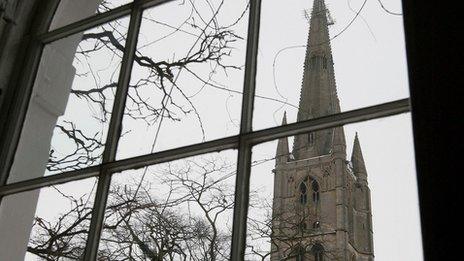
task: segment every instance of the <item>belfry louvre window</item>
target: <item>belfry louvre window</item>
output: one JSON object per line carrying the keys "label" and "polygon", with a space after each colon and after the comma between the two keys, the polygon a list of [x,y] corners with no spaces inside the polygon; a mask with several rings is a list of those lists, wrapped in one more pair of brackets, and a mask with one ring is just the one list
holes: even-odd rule
{"label": "belfry louvre window", "polygon": [[319,200],[319,186],[317,182],[318,181],[313,180],[311,183],[312,191],[312,197],[314,202],[318,202]]}
{"label": "belfry louvre window", "polygon": [[305,183],[303,182],[301,182],[299,187],[300,193],[300,202],[303,206],[304,205],[307,203],[307,188]]}
{"label": "belfry louvre window", "polygon": [[323,261],[324,253],[324,248],[318,243],[314,245],[311,250],[314,256],[314,260],[317,261]]}
{"label": "belfry louvre window", "polygon": [[314,143],[314,133],[312,132],[311,131],[308,135],[308,142],[311,147]]}
{"label": "belfry louvre window", "polygon": [[[89,0],[81,1],[61,0],[48,29],[34,36],[39,42],[24,55],[41,54],[41,59],[32,59],[33,69],[22,72],[36,79],[17,88],[24,88],[24,106],[16,111],[21,123],[11,127],[19,134],[8,149],[11,159],[2,156],[0,198],[0,234],[12,237],[0,242],[0,260],[51,260],[67,258],[71,260],[198,260],[256,260],[265,256],[272,261],[295,257],[291,250],[300,247],[299,259],[336,260],[341,253],[336,238],[344,238],[343,244],[354,244],[364,259],[374,258],[374,234],[383,241],[393,240],[383,228],[389,216],[375,214],[383,206],[389,206],[394,215],[406,217],[405,224],[418,230],[415,185],[410,137],[409,103],[405,70],[401,18],[375,15],[383,9],[366,10],[380,30],[376,39],[393,36],[386,45],[371,46],[371,35],[353,33],[346,28],[360,25],[341,18],[360,19],[335,0],[302,0],[291,4],[280,1],[212,0],[182,1],[154,0]],[[406,199],[401,205],[388,199],[383,188],[387,172],[392,181],[399,175],[408,186],[397,193]],[[411,232],[401,239],[419,247],[375,254],[389,260],[403,260],[391,254],[409,251],[416,257],[420,251],[420,236]],[[393,141],[402,141],[401,154],[391,153]],[[337,229],[337,224],[347,224],[348,220],[355,220],[350,228]],[[316,203],[317,207],[294,211],[302,205]],[[310,225],[317,229],[301,229],[301,219]],[[331,15],[340,17],[340,22],[332,25]],[[364,202],[364,208],[350,202]],[[350,243],[352,237],[361,239]],[[374,162],[386,163],[378,167]],[[398,166],[405,172],[397,173]]]}

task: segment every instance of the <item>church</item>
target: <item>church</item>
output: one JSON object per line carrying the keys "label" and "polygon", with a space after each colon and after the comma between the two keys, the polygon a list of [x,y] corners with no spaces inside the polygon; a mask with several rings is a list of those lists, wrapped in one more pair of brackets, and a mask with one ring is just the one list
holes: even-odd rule
{"label": "church", "polygon": [[[278,140],[274,173],[274,191],[272,221],[271,252],[271,260],[319,261],[328,260],[356,260],[369,261],[374,260],[372,218],[370,194],[367,178],[367,173],[358,136],[355,136],[351,158],[347,161],[345,136],[343,126],[296,136],[290,153],[288,137]],[[336,88],[332,55],[328,27],[330,22],[324,0],[315,0],[311,14],[309,34],[307,45],[297,121],[301,121],[333,114],[340,113],[340,106]],[[284,114],[282,125],[287,123],[286,115]]]}

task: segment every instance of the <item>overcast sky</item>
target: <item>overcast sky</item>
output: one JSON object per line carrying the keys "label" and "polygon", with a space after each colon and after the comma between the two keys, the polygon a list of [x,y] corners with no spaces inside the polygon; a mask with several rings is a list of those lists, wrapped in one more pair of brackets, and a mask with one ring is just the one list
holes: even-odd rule
{"label": "overcast sky", "polygon": [[[372,197],[375,255],[377,261],[422,260],[420,230],[411,127],[409,114],[345,126],[349,158],[355,132],[358,132],[367,168]],[[361,14],[347,30],[333,40],[332,45],[336,83],[342,110],[348,110],[409,97],[402,17],[387,14],[375,0],[368,0]],[[240,92],[243,85],[243,70],[231,70],[225,72],[218,70],[213,79],[221,86],[233,91],[225,91],[217,88],[205,87],[189,73],[184,71],[173,71],[179,78],[178,82],[187,96],[192,96],[192,101],[201,118],[201,126],[196,115],[191,113],[183,117],[180,122],[166,121],[161,125],[158,138],[153,146],[159,123],[148,126],[139,120],[125,118],[123,124],[125,135],[121,140],[117,158],[124,158],[237,134],[239,129],[241,96],[233,90]],[[301,85],[303,63],[309,23],[304,14],[305,9],[310,13],[312,0],[264,0],[262,4],[256,95],[277,99],[297,106]],[[158,24],[149,23],[149,18],[171,25],[180,25],[192,9],[171,3],[145,13],[138,45],[140,52],[157,59],[174,59],[186,54],[196,37],[179,32],[170,37],[163,38],[171,33],[173,28]],[[294,107],[256,97],[254,119],[254,130],[279,125],[285,110],[290,122],[295,121],[297,111]],[[325,0],[335,22],[330,28],[330,36],[336,35],[346,27],[365,0]],[[235,33],[245,39],[232,43],[233,50],[225,62],[239,66],[244,66],[247,19],[242,19],[233,28]],[[265,188],[264,193],[272,193],[271,171],[274,165],[273,160],[252,169],[252,186],[259,184]],[[233,23],[240,16],[246,5],[246,1],[227,1],[218,15],[219,24],[226,25]],[[77,101],[70,99],[65,117],[78,119],[86,125],[95,112],[93,107],[86,115]],[[101,54],[91,59],[97,67],[113,66],[108,72],[100,74],[101,82],[109,82],[116,68],[115,61]],[[55,195],[42,193],[38,209],[38,215],[52,216],[58,211],[49,200]],[[274,156],[276,141],[257,146],[254,150],[253,161]],[[90,193],[94,181],[81,181],[77,194]],[[392,11],[401,12],[400,0],[388,0],[383,4]],[[131,80],[132,84],[145,76],[145,72],[135,66]],[[193,68],[200,74],[208,75],[212,68],[208,65],[199,65]],[[81,88],[93,78],[75,79],[73,88]],[[178,92],[172,96],[188,109],[189,104]],[[159,97],[148,92],[142,92],[154,104],[159,103]],[[198,10],[208,10],[203,1],[197,1]],[[233,161],[235,153],[223,153]],[[96,124],[93,129],[104,129],[101,124]],[[213,6],[218,7],[218,1],[213,1]],[[145,46],[162,38],[160,42]],[[208,11],[204,11],[204,16],[208,17]]]}

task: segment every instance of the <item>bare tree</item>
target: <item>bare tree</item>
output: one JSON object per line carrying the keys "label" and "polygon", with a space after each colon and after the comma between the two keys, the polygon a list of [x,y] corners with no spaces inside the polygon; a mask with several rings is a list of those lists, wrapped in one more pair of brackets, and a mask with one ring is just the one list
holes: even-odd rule
{"label": "bare tree", "polygon": [[[200,124],[203,138],[205,134],[201,117],[192,98],[193,94],[189,96],[179,76],[184,74],[190,78],[198,83],[201,91],[205,86],[224,90],[228,89],[214,78],[219,73],[226,77],[229,70],[240,70],[243,64],[229,64],[228,59],[236,50],[234,44],[238,41],[243,41],[243,37],[235,33],[234,28],[245,16],[248,6],[244,7],[243,13],[231,24],[221,25],[218,20],[218,14],[225,12],[223,8],[224,0],[217,1],[203,0],[211,8],[205,12],[196,6],[198,1],[185,1],[178,7],[191,10],[180,25],[172,25],[151,16],[149,11],[144,13],[143,22],[145,26],[161,26],[170,30],[153,41],[139,45],[134,58],[134,68],[140,76],[133,79],[129,86],[124,117],[137,120],[149,126],[162,123],[163,119],[174,122],[181,121],[185,115],[192,114]],[[78,65],[75,77],[93,79],[93,86],[77,86],[70,91],[70,98],[85,101],[92,112],[91,116],[103,126],[108,125],[117,84],[119,64],[110,64],[104,69],[97,68],[92,63],[92,56],[109,55],[113,56],[108,63],[120,60],[125,48],[124,44],[128,28],[122,21],[116,20],[84,33],[76,52],[74,63]],[[65,150],[58,145],[54,146],[50,152],[47,170],[52,173],[75,170],[99,163],[104,147],[105,127],[90,130],[80,127],[71,118],[58,122],[55,130],[72,148]],[[193,39],[190,46],[186,46],[187,51],[173,50],[171,58],[161,58],[144,50],[168,39],[182,40],[185,34]],[[111,8],[110,1],[105,0],[100,6],[99,13]],[[102,70],[109,78],[101,81]],[[147,32],[142,31],[140,38]]]}
{"label": "bare tree", "polygon": [[[301,260],[297,256],[305,257],[305,260],[313,260],[318,253],[326,260],[339,260],[340,252],[335,249],[327,249],[320,243],[326,240],[323,239],[323,229],[318,221],[309,225],[309,220],[314,214],[307,210],[314,207],[308,207],[302,206],[297,202],[288,205],[279,212],[273,207],[273,203],[267,198],[258,197],[254,192],[255,199],[251,199],[250,207],[254,213],[249,215],[247,226],[248,231],[247,250],[246,254],[249,260],[270,260],[272,256],[278,256],[278,260]],[[256,216],[256,211],[260,213]],[[320,245],[321,249],[317,249]]]}
{"label": "bare tree", "polygon": [[[105,222],[100,243],[99,260],[228,260],[231,236],[231,228],[226,224],[231,218],[234,196],[234,188],[230,181],[234,174],[233,169],[235,165],[219,158],[203,158],[183,161],[178,165],[168,164],[162,168],[152,169],[147,173],[152,177],[141,183],[139,179],[131,183],[129,178],[123,183],[115,183],[111,188],[105,215]],[[63,191],[56,190],[73,205],[70,210],[49,221],[36,216],[33,226],[33,231],[27,251],[46,260],[78,260],[82,258],[88,232],[92,209],[92,204],[86,201],[87,194],[78,199],[67,195]]]}

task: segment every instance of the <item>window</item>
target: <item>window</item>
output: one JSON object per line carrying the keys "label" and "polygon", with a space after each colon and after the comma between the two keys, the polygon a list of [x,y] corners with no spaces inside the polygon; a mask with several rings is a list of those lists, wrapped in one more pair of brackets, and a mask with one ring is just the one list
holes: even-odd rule
{"label": "window", "polygon": [[314,132],[310,132],[308,135],[308,144],[309,146],[313,146],[314,144]]}
{"label": "window", "polygon": [[[324,134],[330,128],[363,120],[375,119],[409,111],[408,98],[393,96],[393,102],[384,105],[381,98],[370,104],[360,104],[353,114],[330,109],[332,115],[323,115],[316,109],[311,119],[273,129],[273,121],[253,122],[260,118],[266,118],[274,108],[263,109],[262,101],[288,106],[296,102],[264,95],[261,86],[270,86],[258,63],[272,64],[273,59],[258,59],[258,50],[268,42],[265,37],[272,37],[257,27],[269,25],[264,15],[260,24],[260,1],[194,1],[140,0],[103,1],[101,5],[88,0],[95,5],[84,5],[87,13],[72,12],[80,17],[60,17],[61,4],[49,29],[35,36],[40,42],[34,51],[44,54],[31,71],[37,71],[35,82],[25,86],[33,96],[21,98],[32,102],[23,106],[17,116],[22,119],[24,128],[12,127],[20,135],[9,152],[15,159],[1,158],[9,180],[0,186],[1,213],[12,213],[13,220],[0,218],[0,229],[9,229],[5,224],[19,224],[15,217],[24,217],[24,228],[34,219],[35,207],[44,205],[37,195],[39,189],[72,202],[79,211],[69,213],[68,218],[85,214],[79,226],[86,232],[78,239],[70,235],[51,251],[63,253],[76,246],[75,259],[117,258],[110,256],[116,252],[130,259],[128,240],[124,235],[141,235],[138,239],[151,238],[144,232],[149,231],[159,240],[179,240],[180,233],[195,239],[187,242],[196,248],[203,243],[232,251],[222,254],[233,260],[243,259],[243,243],[247,237],[247,229],[260,229],[252,226],[273,223],[248,222],[247,209],[257,202],[250,199],[248,178],[252,167],[259,167],[260,162],[252,159],[251,151],[257,146],[292,135],[299,135],[313,146],[317,130],[318,138],[329,144],[334,137]],[[292,198],[292,203],[306,205],[310,199],[315,203],[325,200],[325,187],[321,190],[316,180],[308,178],[296,187],[293,182],[291,189],[297,191],[299,199]],[[315,55],[309,62],[312,69],[326,68],[331,59]],[[147,258],[155,252],[153,244],[141,244],[134,253]],[[40,231],[47,231],[46,219],[36,218],[34,224],[43,230],[33,230],[31,240],[40,239]],[[323,261],[323,245],[315,245],[312,249],[315,261]],[[90,181],[82,192],[71,182]],[[30,232],[26,230],[17,235],[27,242]],[[282,149],[291,155],[288,142],[282,142]],[[301,106],[314,102],[312,92]],[[301,77],[292,77],[299,83],[288,85],[301,87]],[[207,222],[216,214],[221,217],[215,223]],[[218,222],[223,225],[217,235],[213,235]],[[323,1],[316,0],[316,7],[324,8]],[[323,159],[321,155],[309,158],[315,162]],[[296,260],[304,260],[302,249]],[[276,178],[285,166],[275,170]],[[211,238],[220,238],[221,242],[211,242]],[[312,228],[320,228],[317,220]],[[62,0],[62,5],[74,2]],[[295,163],[300,159],[288,158]],[[54,207],[62,208],[62,202]]]}
{"label": "window", "polygon": [[306,205],[307,201],[307,188],[305,183],[303,182],[301,182],[299,186],[299,191],[300,195],[299,200],[300,204],[305,205]]}
{"label": "window", "polygon": [[314,256],[314,260],[317,261],[323,261],[324,253],[324,249],[321,244],[317,244],[313,246],[311,250]]}
{"label": "window", "polygon": [[320,198],[319,197],[319,185],[317,181],[315,180],[314,179],[311,183],[312,191],[312,198],[314,203],[315,201],[315,203],[319,202]]}
{"label": "window", "polygon": [[305,258],[305,251],[303,247],[299,245],[294,251],[294,253],[292,253],[294,256],[296,261],[303,261],[307,260]]}

